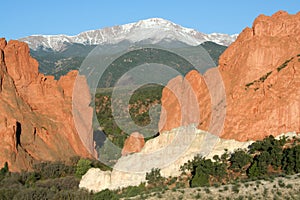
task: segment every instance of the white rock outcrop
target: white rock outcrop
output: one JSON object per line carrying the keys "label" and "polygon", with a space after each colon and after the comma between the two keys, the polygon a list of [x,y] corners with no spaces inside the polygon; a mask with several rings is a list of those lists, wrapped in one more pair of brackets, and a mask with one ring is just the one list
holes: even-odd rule
{"label": "white rock outcrop", "polygon": [[104,172],[99,169],[92,168],[83,176],[79,186],[81,188],[85,188],[91,191],[100,191],[107,188],[110,189],[116,189],[129,186],[134,186],[146,181],[145,178],[146,173],[151,171],[152,168],[161,168],[161,175],[165,177],[174,176],[178,176],[181,174],[180,167],[189,160],[192,160],[196,155],[200,154],[208,158],[211,158],[215,155],[220,155],[224,153],[224,149],[228,149],[229,153],[239,148],[246,148],[253,142],[240,142],[233,140],[224,140],[214,135],[197,129],[193,126],[187,126],[174,129],[168,132],[164,132],[157,137],[146,142],[141,152],[121,157],[116,164],[111,172],[109,171]]}
{"label": "white rock outcrop", "polygon": [[[88,190],[97,192],[107,188],[110,189],[116,189],[129,186],[137,186],[142,182],[146,182],[145,177],[146,173],[151,171],[152,168],[161,168],[161,175],[165,177],[174,176],[178,176],[181,174],[180,167],[189,160],[192,160],[195,156],[199,154],[207,158],[211,158],[215,155],[220,155],[224,153],[224,149],[227,149],[229,153],[239,148],[244,149],[248,147],[254,141],[242,142],[231,140],[221,139],[218,137],[209,133],[197,129],[193,126],[186,127],[180,127],[168,132],[164,132],[156,138],[147,141],[141,152],[121,157],[116,164],[112,171],[101,171],[100,169],[92,168],[82,177],[79,187],[88,189]],[[291,140],[294,137],[300,137],[296,132],[289,132],[278,135],[275,139],[279,139],[284,136]]]}

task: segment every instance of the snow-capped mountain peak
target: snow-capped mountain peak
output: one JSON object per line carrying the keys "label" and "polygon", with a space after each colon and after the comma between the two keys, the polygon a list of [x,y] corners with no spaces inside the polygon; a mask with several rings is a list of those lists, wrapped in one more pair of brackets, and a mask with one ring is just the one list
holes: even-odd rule
{"label": "snow-capped mountain peak", "polygon": [[153,44],[157,43],[163,40],[172,41],[177,41],[185,43],[192,46],[198,45],[206,41],[210,41],[227,46],[235,40],[238,34],[232,35],[217,33],[205,34],[192,29],[183,27],[172,22],[161,18],[151,18],[149,19],[141,20],[135,23],[131,23],[123,25],[104,28],[103,29],[86,31],[74,36],[60,35],[34,35],[19,39],[28,43],[31,49],[35,50],[40,47],[45,48],[49,48],[55,51],[59,51],[64,48],[64,43],[79,43],[89,45],[112,44],[127,40],[133,42],[139,42],[145,40]]}

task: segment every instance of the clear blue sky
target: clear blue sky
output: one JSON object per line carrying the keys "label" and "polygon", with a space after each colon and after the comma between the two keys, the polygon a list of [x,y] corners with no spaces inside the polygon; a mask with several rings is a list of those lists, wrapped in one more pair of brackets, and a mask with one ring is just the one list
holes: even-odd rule
{"label": "clear blue sky", "polygon": [[6,2],[1,2],[0,17],[0,37],[5,37],[8,39],[15,39],[34,34],[61,34],[74,35],[87,30],[98,29],[115,25],[119,25],[153,17],[157,17],[164,18],[186,27],[192,28],[205,33],[218,32],[231,34],[240,32],[245,26],[251,26],[254,19],[261,13],[270,15],[279,10],[285,10],[292,14],[294,14],[300,11],[300,2],[297,0],[195,0],[185,0],[181,1],[171,0],[106,0],[107,1],[96,0],[92,1],[86,0],[77,1],[61,0],[44,1],[32,0],[6,0]]}

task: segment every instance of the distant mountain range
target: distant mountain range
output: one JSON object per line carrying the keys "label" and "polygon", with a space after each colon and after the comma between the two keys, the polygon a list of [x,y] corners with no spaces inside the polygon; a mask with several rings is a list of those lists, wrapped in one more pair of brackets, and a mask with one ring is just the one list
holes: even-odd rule
{"label": "distant mountain range", "polygon": [[36,50],[40,48],[49,49],[56,51],[63,51],[68,43],[76,43],[88,45],[116,44],[122,41],[127,40],[133,43],[146,40],[150,43],[155,44],[163,41],[167,41],[171,42],[175,41],[179,41],[191,46],[196,46],[207,41],[211,41],[220,45],[227,46],[233,42],[237,38],[237,34],[231,35],[218,33],[206,34],[197,31],[193,29],[183,27],[167,20],[159,18],[152,18],[143,20],[133,23],[105,28],[97,30],[86,31],[74,36],[60,35],[34,35],[19,39],[27,43],[31,49]]}
{"label": "distant mountain range", "polygon": [[208,53],[217,66],[219,57],[227,47],[230,44],[237,38],[238,34],[232,35],[218,33],[206,34],[199,32],[193,29],[185,28],[172,22],[159,18],[151,18],[133,23],[105,28],[97,30],[86,31],[74,36],[60,35],[34,35],[19,39],[21,41],[27,42],[31,50],[31,55],[39,61],[39,69],[43,74],[53,75],[57,78],[73,69],[79,69],[80,66],[85,57],[98,45],[100,45],[108,49],[113,46],[121,45],[140,44],[155,44],[165,46],[169,48],[186,48],[192,50],[195,48],[204,48]]}

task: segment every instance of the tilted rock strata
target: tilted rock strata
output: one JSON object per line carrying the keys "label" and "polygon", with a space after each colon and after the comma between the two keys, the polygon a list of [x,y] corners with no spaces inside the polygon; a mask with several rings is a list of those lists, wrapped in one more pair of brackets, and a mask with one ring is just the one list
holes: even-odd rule
{"label": "tilted rock strata", "polygon": [[[282,11],[280,11],[270,17],[262,15],[255,20],[252,28],[246,28],[221,56],[218,67],[208,70],[203,76],[194,71],[186,75],[184,81],[178,77],[170,81],[163,91],[162,98],[162,104],[163,110],[160,121],[160,132],[195,122],[191,119],[199,119],[198,127],[224,138],[242,141],[263,139],[266,136],[271,135],[275,136],[283,132],[288,132],[293,131],[300,132],[300,12],[295,15],[290,15]],[[192,93],[197,97],[200,112],[195,112],[196,105],[189,105],[192,103],[188,99],[190,95],[185,93],[185,81],[189,82],[193,89]],[[181,88],[176,93],[182,93],[183,97],[176,98],[167,88]],[[222,83],[224,86],[224,96],[222,93]],[[182,102],[181,105],[173,103],[177,101]],[[221,76],[221,80],[219,81],[218,74]],[[214,84],[220,86],[214,88]],[[197,77],[192,79],[189,77]]]}
{"label": "tilted rock strata", "polygon": [[[22,42],[16,41],[10,41],[7,43],[4,39],[0,39],[0,89],[0,135],[2,142],[0,149],[0,167],[7,161],[11,171],[17,171],[31,169],[32,165],[35,161],[65,161],[72,157],[77,155],[85,157],[91,157],[92,155],[86,148],[82,142],[76,130],[72,113],[72,92],[74,83],[78,73],[75,71],[70,72],[58,81],[54,80],[54,76],[48,76],[38,73],[38,65],[37,61],[30,57],[28,45]],[[92,111],[86,104],[86,111],[88,116],[92,116]],[[85,79],[80,79],[82,85],[86,84]],[[90,99],[90,96],[85,97]]]}

